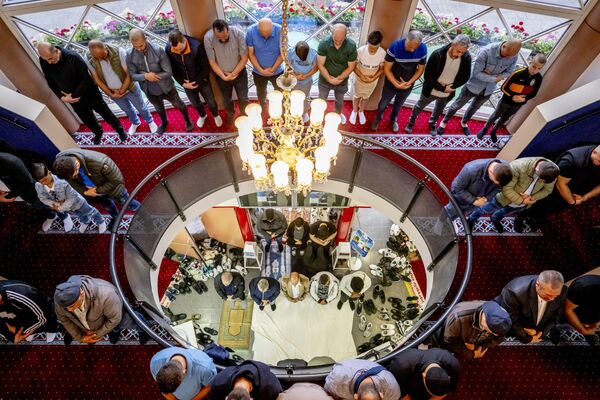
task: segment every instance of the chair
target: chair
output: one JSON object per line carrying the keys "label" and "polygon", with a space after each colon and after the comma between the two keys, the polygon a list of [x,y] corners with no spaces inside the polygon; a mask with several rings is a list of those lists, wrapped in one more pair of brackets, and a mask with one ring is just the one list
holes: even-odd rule
{"label": "chair", "polygon": [[[350,242],[339,242],[338,244],[331,253],[331,256],[333,269],[334,271],[337,269],[344,270],[348,270],[351,262],[351,249]],[[347,260],[346,267],[338,267],[337,265],[339,260]]]}
{"label": "chair", "polygon": [[[244,254],[244,268],[252,268],[260,270],[262,268],[264,257],[264,253],[261,247],[255,242],[245,242],[243,256]],[[256,262],[256,266],[248,266],[248,260],[253,258]]]}

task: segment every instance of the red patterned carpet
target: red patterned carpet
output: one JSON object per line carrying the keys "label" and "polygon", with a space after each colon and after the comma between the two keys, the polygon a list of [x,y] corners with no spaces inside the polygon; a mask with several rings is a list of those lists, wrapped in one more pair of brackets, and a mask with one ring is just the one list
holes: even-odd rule
{"label": "red patterned carpet", "polygon": [[[85,346],[75,345],[66,348],[57,342],[52,345],[0,345],[0,399],[78,399],[89,398],[156,399],[160,398],[148,370],[149,360],[158,347],[150,345]],[[552,346],[505,346],[491,350],[483,360],[464,363],[458,392],[449,398],[456,399],[568,399],[597,398],[600,390],[600,352],[597,347]],[[554,268],[563,272],[566,279],[571,279],[600,264],[600,208],[597,201],[571,211],[553,216],[543,230],[544,236],[477,236],[475,241],[473,274],[464,299],[488,299],[496,295],[507,281],[519,275],[534,273],[546,268]],[[75,273],[87,274],[108,279],[108,235],[38,235],[41,217],[34,211],[16,204],[2,204],[0,208],[0,247],[3,256],[0,265],[0,276],[29,281],[48,294],[52,293],[55,285]],[[181,150],[177,148],[133,148],[125,146],[98,149],[112,157],[125,173],[128,187],[132,188],[156,166]],[[493,156],[490,151],[410,150],[406,152],[430,168],[447,186],[464,163],[472,159]],[[180,119],[173,116],[170,131],[181,132]],[[448,131],[455,134],[458,129],[458,122],[453,120]],[[427,115],[423,114],[419,120],[422,128],[426,128]],[[403,109],[401,120],[407,119],[410,111]]]}

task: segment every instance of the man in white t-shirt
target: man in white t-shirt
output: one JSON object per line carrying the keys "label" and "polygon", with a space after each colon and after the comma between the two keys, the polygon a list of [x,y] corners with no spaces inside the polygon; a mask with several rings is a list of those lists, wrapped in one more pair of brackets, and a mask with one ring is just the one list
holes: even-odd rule
{"label": "man in white t-shirt", "polygon": [[361,47],[357,51],[358,56],[356,66],[354,70],[354,80],[353,110],[348,121],[352,124],[356,124],[357,114],[361,125],[366,124],[366,118],[364,114],[364,106],[366,102],[371,96],[377,85],[379,79],[384,72],[383,68],[385,60],[386,52],[381,46],[383,36],[380,31],[372,31],[368,37],[367,44]]}
{"label": "man in white t-shirt", "polygon": [[471,57],[468,51],[471,42],[469,37],[463,34],[456,36],[451,43],[433,52],[428,60],[425,68],[423,88],[419,99],[417,103],[414,107],[409,122],[405,128],[406,132],[411,133],[414,125],[418,116],[426,106],[435,101],[435,106],[428,123],[431,135],[435,137],[436,124],[448,101],[454,97],[456,89],[465,84],[469,79],[471,72]]}
{"label": "man in white t-shirt", "polygon": [[104,92],[109,97],[125,112],[132,124],[128,130],[128,134],[134,134],[141,123],[137,114],[139,113],[148,124],[151,132],[155,133],[158,128],[154,121],[152,116],[142,95],[142,91],[138,83],[133,81],[129,74],[126,62],[126,53],[124,49],[115,47],[104,43],[100,40],[94,39],[89,42],[88,67],[93,78],[96,83]]}

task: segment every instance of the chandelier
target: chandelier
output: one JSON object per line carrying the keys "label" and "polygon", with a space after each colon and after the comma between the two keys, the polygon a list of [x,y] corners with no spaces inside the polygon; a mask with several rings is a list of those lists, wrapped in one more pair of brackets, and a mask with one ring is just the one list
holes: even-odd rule
{"label": "chandelier", "polygon": [[280,45],[280,51],[285,63],[284,73],[276,80],[282,91],[274,90],[267,94],[269,119],[266,127],[263,126],[262,107],[255,103],[249,104],[245,110],[246,115],[237,118],[235,124],[239,135],[236,140],[243,166],[253,177],[258,190],[270,190],[290,195],[293,189],[300,191],[305,195],[310,191],[313,180],[320,183],[325,182],[329,174],[331,163],[335,163],[342,136],[337,130],[342,118],[338,113],[325,113],[327,102],[321,99],[311,100],[310,123],[306,126],[303,121],[305,94],[299,90],[292,90],[298,82],[288,63],[288,23],[287,18],[288,0],[282,0],[282,27]]}

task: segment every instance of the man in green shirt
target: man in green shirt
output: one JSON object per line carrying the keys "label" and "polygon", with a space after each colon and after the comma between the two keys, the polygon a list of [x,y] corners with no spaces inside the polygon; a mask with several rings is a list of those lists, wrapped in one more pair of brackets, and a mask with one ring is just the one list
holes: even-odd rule
{"label": "man in green shirt", "polygon": [[335,100],[335,112],[340,114],[342,125],[346,122],[345,116],[341,113],[345,94],[348,90],[348,78],[355,68],[357,57],[357,48],[355,42],[351,39],[347,37],[347,27],[342,24],[337,24],[333,26],[332,35],[324,39],[319,43],[318,52],[318,67],[320,72],[319,83],[319,98],[326,100],[331,90],[334,90]]}

